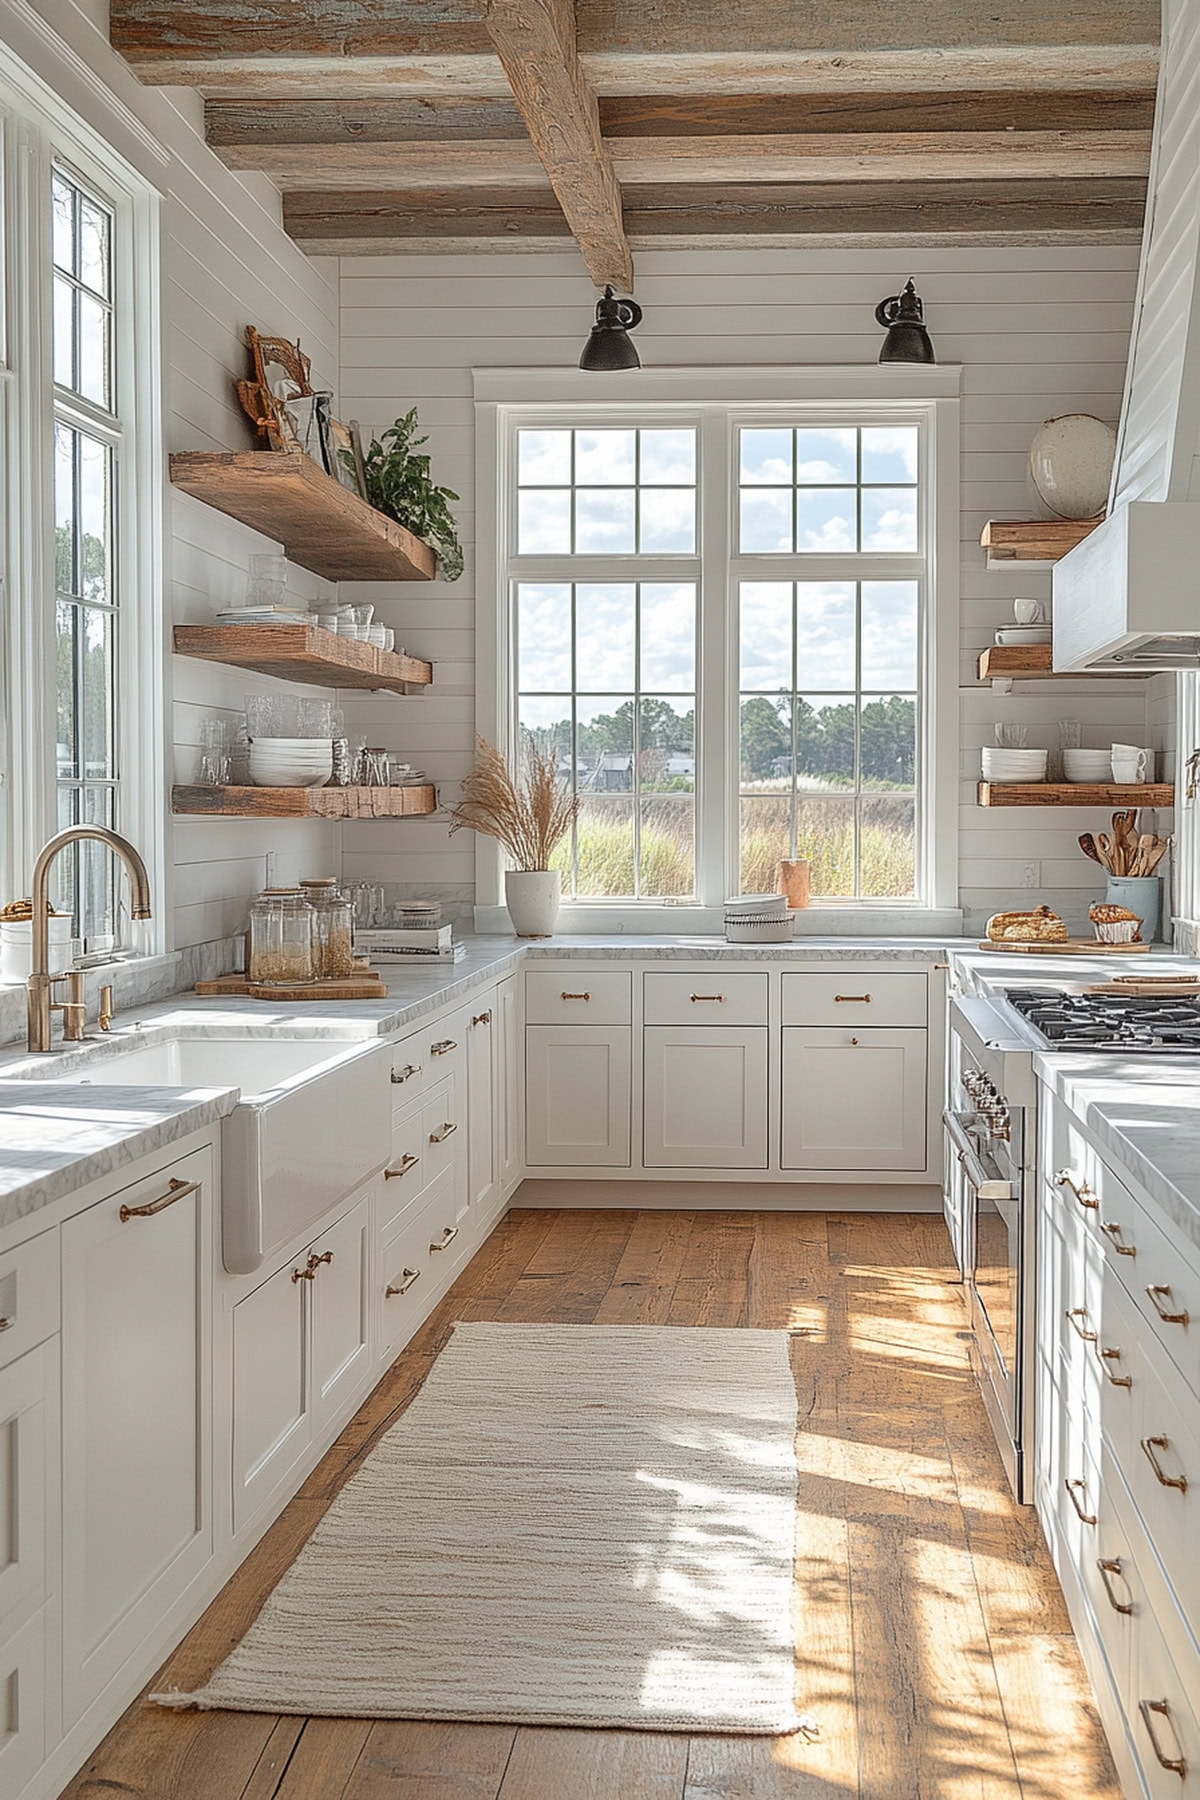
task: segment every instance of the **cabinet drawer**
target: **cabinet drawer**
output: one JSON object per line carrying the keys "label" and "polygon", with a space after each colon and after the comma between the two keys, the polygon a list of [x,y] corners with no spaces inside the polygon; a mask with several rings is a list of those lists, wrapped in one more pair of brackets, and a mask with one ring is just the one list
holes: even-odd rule
{"label": "cabinet drawer", "polygon": [[526,1019],[528,1024],[617,1025],[630,1024],[632,1015],[632,971],[591,972],[577,974],[567,969],[529,971],[526,975]]}
{"label": "cabinet drawer", "polygon": [[1189,1694],[1188,1671],[1180,1667],[1171,1655],[1150,1609],[1145,1607],[1137,1618],[1132,1681],[1130,1687],[1129,1724],[1147,1791],[1153,1800],[1193,1799],[1200,1791],[1200,1727],[1194,1710],[1198,1698],[1193,1688]]}
{"label": "cabinet drawer", "polygon": [[59,1233],[52,1229],[0,1255],[0,1369],[12,1362],[59,1329]]}
{"label": "cabinet drawer", "polygon": [[1185,1379],[1194,1398],[1200,1401],[1200,1273],[1182,1245],[1172,1245],[1142,1205],[1105,1164],[1099,1164],[1099,1207],[1093,1216],[1104,1250],[1108,1273],[1129,1296],[1141,1321],[1139,1335],[1157,1340]]}
{"label": "cabinet drawer", "polygon": [[647,1026],[765,1026],[767,1022],[767,974],[748,972],[732,973],[715,964],[711,970],[696,974],[670,973],[648,973],[643,977],[644,1019]]}
{"label": "cabinet drawer", "polygon": [[446,1171],[452,1169],[460,1154],[465,1155],[466,1137],[462,1115],[465,1086],[460,1080],[440,1082],[428,1097],[422,1110],[423,1156],[427,1184],[434,1182]]}
{"label": "cabinet drawer", "polygon": [[48,1751],[45,1708],[48,1680],[45,1611],[39,1611],[0,1650],[0,1792],[7,1795],[19,1795],[41,1765]]}
{"label": "cabinet drawer", "polygon": [[429,1043],[426,1033],[406,1038],[392,1047],[390,1075],[393,1113],[398,1113],[408,1108],[422,1094],[429,1079]]}
{"label": "cabinet drawer", "polygon": [[12,1623],[42,1603],[48,1591],[46,1545],[47,1477],[52,1446],[56,1445],[59,1404],[58,1345],[51,1343],[38,1347],[0,1373],[0,1636],[4,1636]]}
{"label": "cabinet drawer", "polygon": [[448,1171],[434,1182],[413,1211],[382,1244],[378,1258],[380,1293],[380,1355],[390,1357],[399,1353],[428,1312],[442,1273],[442,1265],[450,1261],[445,1254],[458,1236],[454,1218],[455,1202],[452,1176]]}
{"label": "cabinet drawer", "polygon": [[427,1188],[431,1179],[431,1165],[426,1153],[428,1136],[425,1126],[425,1107],[418,1106],[393,1120],[391,1156],[381,1177],[380,1230],[385,1236]]}
{"label": "cabinet drawer", "polygon": [[927,1022],[928,978],[924,972],[910,971],[896,972],[873,969],[833,975],[817,971],[789,972],[782,975],[782,1019],[785,1026],[924,1026]]}

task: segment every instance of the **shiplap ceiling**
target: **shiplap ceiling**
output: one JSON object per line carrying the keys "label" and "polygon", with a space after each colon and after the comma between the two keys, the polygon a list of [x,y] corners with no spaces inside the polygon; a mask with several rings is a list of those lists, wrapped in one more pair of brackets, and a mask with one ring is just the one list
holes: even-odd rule
{"label": "shiplap ceiling", "polygon": [[265,172],[282,187],[287,231],[312,254],[558,247],[573,236],[594,280],[631,292],[638,248],[754,244],[1108,243],[1138,241],[1145,201],[1160,29],[1158,0],[756,0],[211,0],[111,0],[112,42],[148,84],[192,86],[204,93],[208,142],[232,168]]}

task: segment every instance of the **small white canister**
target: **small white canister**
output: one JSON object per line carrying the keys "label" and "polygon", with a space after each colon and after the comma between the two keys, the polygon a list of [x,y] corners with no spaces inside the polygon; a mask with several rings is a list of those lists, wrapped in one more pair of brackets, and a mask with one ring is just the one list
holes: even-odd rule
{"label": "small white canister", "polygon": [[[30,976],[32,957],[32,920],[0,921],[0,985],[24,985]],[[70,915],[52,915],[49,920],[50,972],[58,972],[71,963],[74,955],[73,920]]]}

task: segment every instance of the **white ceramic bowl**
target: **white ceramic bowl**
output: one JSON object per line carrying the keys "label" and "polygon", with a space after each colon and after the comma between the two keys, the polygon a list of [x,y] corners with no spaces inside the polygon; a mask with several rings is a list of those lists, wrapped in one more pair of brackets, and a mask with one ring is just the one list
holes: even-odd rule
{"label": "white ceramic bowl", "polygon": [[310,752],[331,751],[331,739],[308,737],[302,738],[259,735],[250,740],[253,747],[281,752],[288,751]]}
{"label": "white ceramic bowl", "polygon": [[1045,781],[1049,753],[1045,750],[984,747],[981,754],[981,765],[983,777],[988,780],[1016,783]]}
{"label": "white ceramic bowl", "polygon": [[314,788],[326,785],[331,777],[331,770],[315,773],[305,770],[256,771],[251,770],[251,784],[265,787],[290,788]]}
{"label": "white ceramic bowl", "polygon": [[1112,778],[1111,761],[1111,750],[1068,748],[1062,751],[1065,778],[1068,782],[1083,783],[1110,782]]}

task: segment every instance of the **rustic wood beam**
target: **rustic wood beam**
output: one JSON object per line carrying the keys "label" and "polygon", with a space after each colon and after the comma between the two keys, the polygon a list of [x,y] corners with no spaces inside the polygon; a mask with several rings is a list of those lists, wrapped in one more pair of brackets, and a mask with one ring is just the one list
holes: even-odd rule
{"label": "rustic wood beam", "polygon": [[946,89],[851,93],[708,94],[704,93],[602,97],[599,103],[602,130],[610,140],[694,136],[901,132],[1150,131],[1153,124],[1155,89],[1151,86],[1121,90],[1035,88],[1019,91]]}
{"label": "rustic wood beam", "polygon": [[[1056,132],[906,133],[607,139],[614,171],[623,184],[777,182],[942,181],[1099,179],[1146,175],[1150,156],[1150,132]],[[245,143],[218,149],[229,167],[267,172],[285,189],[395,187],[541,186],[547,181],[539,158],[528,141],[480,140],[314,144]]]}
{"label": "rustic wood beam", "polygon": [[487,0],[486,25],[531,140],[578,243],[584,261],[598,288],[608,284],[626,293],[633,289],[633,259],[623,228],[620,188],[600,127],[597,103],[577,56],[574,0]]}
{"label": "rustic wood beam", "polygon": [[[632,243],[639,248],[808,241],[825,245],[937,243],[1133,243],[1140,238],[1146,188],[1144,179],[1127,178],[1103,181],[927,183],[898,194],[896,183],[740,184],[715,187],[656,186],[631,189],[625,224]],[[570,229],[549,196],[522,196],[508,206],[496,191],[483,189],[434,192],[293,192],[284,196],[284,223],[293,237],[312,254],[385,254],[400,249],[445,250],[562,248]]]}

